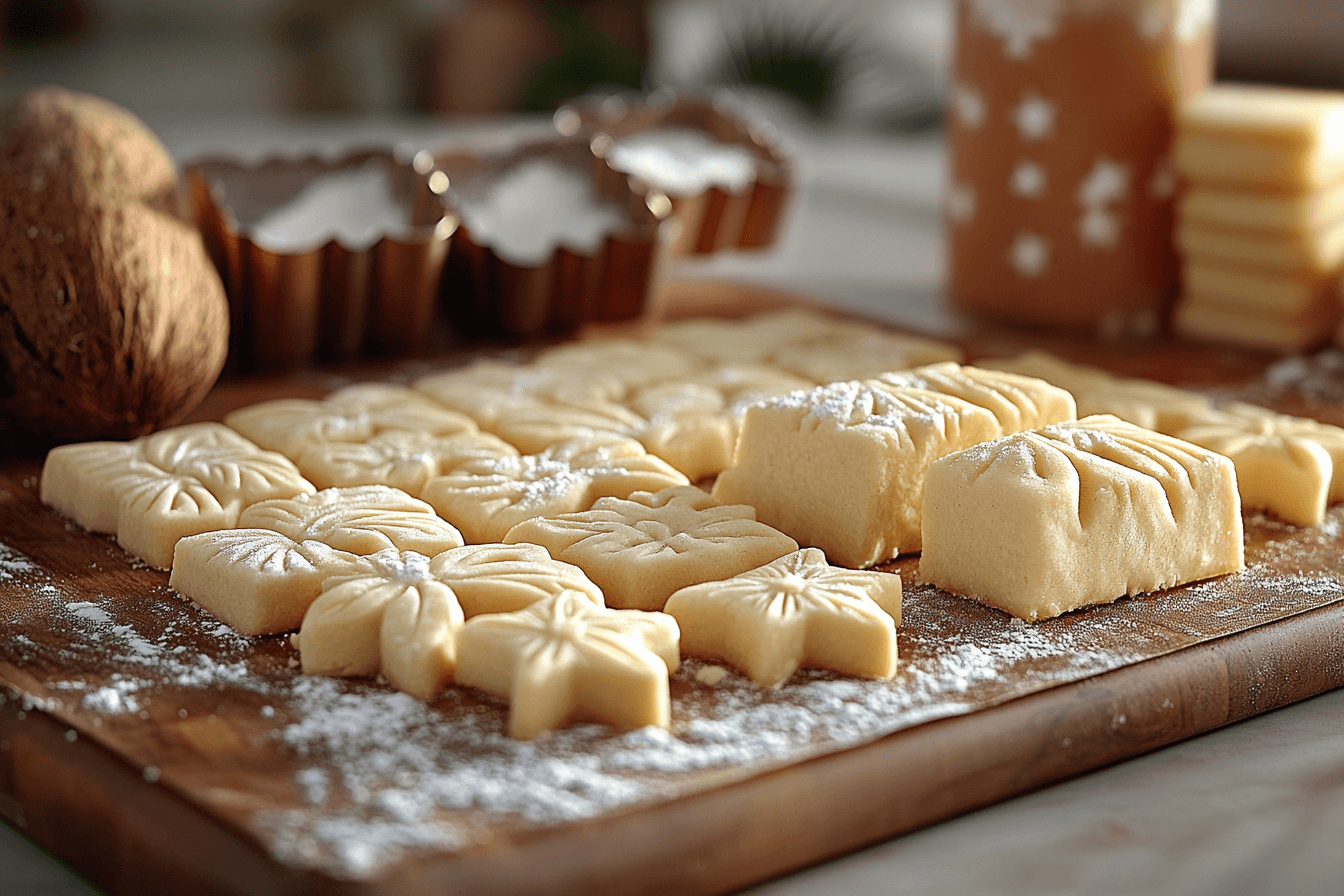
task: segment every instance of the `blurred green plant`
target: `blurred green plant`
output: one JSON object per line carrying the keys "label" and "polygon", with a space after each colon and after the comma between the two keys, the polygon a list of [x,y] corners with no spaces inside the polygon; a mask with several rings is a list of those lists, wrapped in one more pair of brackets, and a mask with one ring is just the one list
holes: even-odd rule
{"label": "blurred green plant", "polygon": [[528,80],[518,104],[520,110],[550,112],[565,101],[599,88],[641,89],[645,76],[645,61],[640,54],[625,46],[598,28],[593,19],[576,6],[556,0],[544,0],[539,5],[542,14],[558,34],[562,49],[558,54],[542,63]]}

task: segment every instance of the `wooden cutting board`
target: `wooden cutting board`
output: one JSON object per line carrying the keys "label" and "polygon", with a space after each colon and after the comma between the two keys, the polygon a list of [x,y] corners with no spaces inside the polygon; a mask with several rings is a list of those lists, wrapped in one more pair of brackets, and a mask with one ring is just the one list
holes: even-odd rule
{"label": "wooden cutting board", "polygon": [[[35,490],[41,459],[12,452],[0,460],[0,762],[0,814],[114,893],[129,893],[721,893],[1325,691],[1344,684],[1344,518],[1337,508],[1323,527],[1298,530],[1255,515],[1247,518],[1249,569],[1243,574],[1092,609],[1031,627],[921,584],[913,559],[891,563],[907,583],[901,673],[890,683],[859,682],[823,673],[801,673],[777,691],[763,691],[732,675],[712,686],[701,679],[707,664],[689,661],[673,680],[674,726],[669,736],[580,726],[531,746],[502,738],[503,706],[456,690],[426,709],[379,684],[301,677],[285,637],[241,639],[168,589],[166,574],[141,567],[106,538],[84,533],[40,504]],[[1032,343],[1118,370],[1265,399],[1298,412],[1312,397],[1256,379],[1270,359],[1159,343],[1118,348],[1026,333],[978,331],[965,340],[971,353],[1008,353]],[[322,393],[337,383],[329,372],[222,383],[199,414],[207,419],[264,397]],[[781,299],[754,292],[682,285],[671,298],[675,314],[757,310]],[[419,365],[346,371],[354,376],[414,374]]]}

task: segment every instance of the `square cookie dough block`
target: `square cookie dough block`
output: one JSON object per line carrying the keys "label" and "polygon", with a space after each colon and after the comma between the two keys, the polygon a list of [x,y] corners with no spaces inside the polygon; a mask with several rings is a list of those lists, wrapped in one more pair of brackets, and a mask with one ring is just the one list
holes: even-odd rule
{"label": "square cookie dough block", "polygon": [[966,595],[1032,622],[1086,606],[1232,572],[1244,567],[1242,519],[1236,477],[1231,460],[1204,448],[1103,415],[1081,421],[1003,437],[934,462],[925,481],[924,550],[920,563],[921,578],[945,590]]}
{"label": "square cookie dough block", "polygon": [[756,509],[758,519],[797,540],[801,545],[821,548],[832,563],[859,569],[920,547],[920,515],[924,471],[936,458],[1002,434],[998,421],[990,410],[960,399],[920,389],[894,387],[871,381],[852,381],[783,396],[748,408],[732,465],[717,480],[713,495],[726,504],[748,504]]}

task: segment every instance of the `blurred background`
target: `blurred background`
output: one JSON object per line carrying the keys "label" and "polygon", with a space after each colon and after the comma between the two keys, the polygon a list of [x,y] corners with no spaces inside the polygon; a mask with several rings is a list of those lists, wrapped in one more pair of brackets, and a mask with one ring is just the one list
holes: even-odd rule
{"label": "blurred background", "polygon": [[[550,129],[548,112],[560,101],[597,87],[732,89],[773,120],[795,162],[796,192],[782,236],[769,252],[729,253],[674,262],[668,277],[749,282],[818,297],[866,315],[934,334],[955,336],[963,325],[940,299],[946,259],[940,224],[945,162],[939,127],[952,46],[952,0],[249,0],[0,0],[0,108],[31,87],[52,83],[105,96],[139,114],[182,162],[212,153],[249,157],[383,143],[439,149],[473,131],[483,139],[502,131],[498,114],[517,113],[509,126]],[[1216,61],[1219,77],[1344,88],[1344,4],[1339,0],[1220,0]]]}
{"label": "blurred background", "polygon": [[[597,86],[635,87],[752,85],[775,92],[790,111],[828,125],[884,131],[913,131],[936,125],[950,42],[949,0],[359,0],[0,0],[0,103],[33,86],[50,82],[97,93],[133,109],[151,123],[184,116],[239,117],[287,113],[354,114],[424,113],[478,116],[509,111],[547,111],[562,99]],[[1337,0],[1221,0],[1218,64],[1220,77],[1344,87],[1344,11]]]}

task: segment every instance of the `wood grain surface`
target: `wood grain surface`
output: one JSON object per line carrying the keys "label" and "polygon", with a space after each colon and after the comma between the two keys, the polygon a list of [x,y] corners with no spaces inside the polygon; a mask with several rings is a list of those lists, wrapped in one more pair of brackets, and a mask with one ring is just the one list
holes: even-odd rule
{"label": "wood grain surface", "polygon": [[[1034,628],[1016,630],[999,614],[923,586],[910,559],[892,564],[907,582],[907,620],[902,629],[903,686],[934,682],[927,696],[900,704],[907,720],[852,740],[828,734],[772,758],[627,776],[647,788],[635,799],[568,819],[532,819],[480,809],[437,810],[434,821],[472,834],[459,842],[393,850],[370,867],[287,846],[274,819],[285,812],[305,837],[317,822],[349,818],[345,791],[316,803],[302,786],[305,769],[342,767],[289,738],[305,719],[291,648],[284,638],[243,639],[219,632],[211,616],[169,592],[166,575],[133,563],[111,540],[79,531],[35,499],[40,454],[11,440],[0,466],[0,581],[0,815],[112,892],[142,894],[723,893],[1344,685],[1344,516],[1337,507],[1324,528],[1301,530],[1249,517],[1247,575],[1089,610]],[[1046,334],[980,331],[966,341],[973,356],[1033,344],[1122,372],[1264,398],[1293,409],[1320,404],[1312,395],[1281,393],[1261,376],[1270,358],[1164,343],[1140,347],[1092,345]],[[318,395],[351,378],[410,377],[426,368],[416,362],[222,382],[196,416],[213,420],[233,407],[279,395]],[[959,644],[983,651],[1016,646],[1025,632],[1070,649],[1000,662],[995,680],[939,681],[940,653]],[[707,718],[724,695],[769,706],[807,688],[849,687],[824,674],[806,676],[760,698],[744,686],[716,693],[685,674],[673,681],[676,713]],[[677,288],[675,314],[748,312],[789,300],[753,291],[688,284]],[[440,721],[503,726],[504,708],[466,693],[427,708]],[[336,699],[375,707],[389,692],[379,683],[340,683]],[[584,749],[609,750],[619,737],[580,733],[563,761],[576,763]],[[866,686],[860,697],[895,699],[878,685]],[[474,757],[436,756],[445,770]]]}

